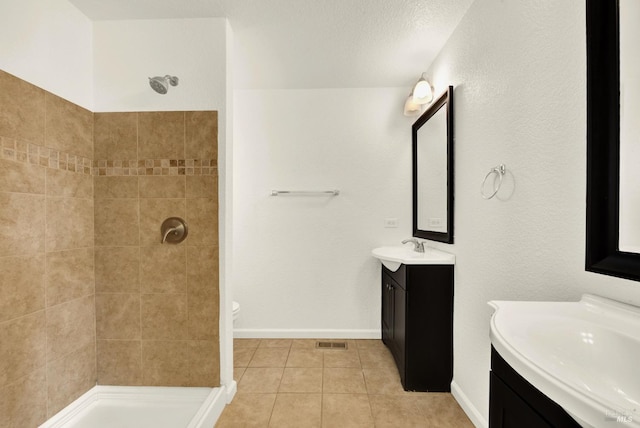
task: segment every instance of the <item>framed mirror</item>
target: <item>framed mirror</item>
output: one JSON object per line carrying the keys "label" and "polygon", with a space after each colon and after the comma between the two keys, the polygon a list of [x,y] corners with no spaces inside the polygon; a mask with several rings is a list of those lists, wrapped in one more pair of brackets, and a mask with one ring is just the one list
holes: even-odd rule
{"label": "framed mirror", "polygon": [[[586,270],[603,274],[640,281],[640,235],[636,231],[640,223],[640,203],[635,201],[638,183],[637,163],[640,158],[640,128],[633,116],[637,117],[638,107],[634,106],[640,103],[640,90],[634,90],[639,68],[635,48],[640,36],[632,9],[637,7],[636,0],[586,0],[587,32],[587,161]],[[623,16],[628,16],[632,22],[619,19]]]}
{"label": "framed mirror", "polygon": [[446,243],[453,243],[453,179],[454,175],[453,168],[454,163],[453,152],[453,87],[449,86],[446,92],[437,99],[418,119],[412,126],[413,216],[413,236]]}

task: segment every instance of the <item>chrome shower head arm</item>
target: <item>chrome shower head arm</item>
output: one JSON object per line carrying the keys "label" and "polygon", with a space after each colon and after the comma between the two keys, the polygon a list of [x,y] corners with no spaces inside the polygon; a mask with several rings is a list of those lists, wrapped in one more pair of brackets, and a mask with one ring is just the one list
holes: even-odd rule
{"label": "chrome shower head arm", "polygon": [[179,82],[179,80],[177,76],[173,76],[167,75],[166,74],[165,79],[167,79],[171,85],[172,86],[177,86]]}

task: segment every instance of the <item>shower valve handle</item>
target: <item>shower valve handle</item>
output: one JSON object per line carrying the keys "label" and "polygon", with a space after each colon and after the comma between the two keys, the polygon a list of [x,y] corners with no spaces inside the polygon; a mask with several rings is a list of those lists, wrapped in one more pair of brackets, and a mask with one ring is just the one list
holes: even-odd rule
{"label": "shower valve handle", "polygon": [[163,222],[161,226],[161,243],[164,244],[164,243],[177,244],[183,241],[187,236],[188,232],[188,228],[186,222],[182,219],[178,217],[170,217]]}
{"label": "shower valve handle", "polygon": [[166,240],[168,235],[171,233],[175,234],[176,236],[178,233],[178,228],[173,227],[168,229],[167,229],[161,241],[161,243],[165,243]]}

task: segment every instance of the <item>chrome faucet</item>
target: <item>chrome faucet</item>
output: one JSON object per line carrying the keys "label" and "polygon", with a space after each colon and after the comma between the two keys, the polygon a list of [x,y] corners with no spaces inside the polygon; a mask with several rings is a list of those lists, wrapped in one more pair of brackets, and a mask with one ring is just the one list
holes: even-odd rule
{"label": "chrome faucet", "polygon": [[405,243],[412,242],[414,245],[414,251],[421,253],[425,253],[424,247],[424,243],[420,241],[419,241],[415,238],[410,238],[402,241],[402,244],[407,244]]}

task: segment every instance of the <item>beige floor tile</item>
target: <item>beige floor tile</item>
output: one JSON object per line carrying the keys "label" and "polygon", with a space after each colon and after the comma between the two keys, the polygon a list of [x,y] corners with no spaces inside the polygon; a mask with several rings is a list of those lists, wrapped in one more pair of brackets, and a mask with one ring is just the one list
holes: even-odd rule
{"label": "beige floor tile", "polygon": [[370,405],[376,428],[395,428],[399,427],[406,428],[422,428],[430,426],[427,418],[423,415],[414,402],[401,395],[369,395]]}
{"label": "beige floor tile", "polygon": [[246,368],[242,367],[235,367],[233,370],[233,379],[237,382],[239,382],[241,379],[243,375],[246,370]]}
{"label": "beige floor tile", "polygon": [[236,428],[240,427],[247,428],[260,427],[262,428],[267,427],[269,422],[276,398],[276,394],[261,394],[241,393],[239,392],[225,409],[215,426],[217,428]]}
{"label": "beige floor tile", "polygon": [[384,348],[386,348],[386,347],[382,341],[383,340],[377,339],[361,339],[357,340],[354,340],[355,343],[358,349]]}
{"label": "beige floor tile", "polygon": [[296,339],[292,340],[292,346],[291,344],[292,349],[305,349],[309,350],[312,349],[316,349],[316,344],[317,340],[315,339]]}
{"label": "beige floor tile", "polygon": [[323,394],[322,425],[323,428],[374,428],[374,423],[368,397],[366,394]]}
{"label": "beige floor tile", "polygon": [[285,393],[321,393],[323,390],[323,368],[285,368],[278,392]]}
{"label": "beige floor tile", "polygon": [[352,427],[385,428],[437,427],[442,428],[473,428],[473,425],[450,393],[413,393],[402,390],[397,368],[390,352],[380,340],[347,340],[348,350],[316,350],[316,339],[234,339],[234,378],[238,384],[238,393],[231,404],[226,408],[216,426],[220,428],[237,427],[252,427],[301,428],[305,427],[344,428]]}
{"label": "beige floor tile", "polygon": [[430,426],[446,428],[473,428],[473,424],[450,393],[428,393],[413,397],[407,397],[414,401],[421,412],[430,422]]}
{"label": "beige floor tile", "polygon": [[255,352],[248,366],[249,367],[285,367],[289,352],[289,348],[258,348]]}
{"label": "beige floor tile", "polygon": [[284,368],[247,368],[244,373],[238,385],[238,391],[245,393],[277,393],[282,377]]}
{"label": "beige floor tile", "polygon": [[391,353],[386,347],[384,348],[371,347],[369,348],[363,348],[358,350],[361,364],[363,368],[391,368],[396,367],[395,362]]}
{"label": "beige floor tile", "polygon": [[361,368],[360,358],[357,349],[344,351],[342,350],[330,350],[324,351],[324,367],[347,368]]}
{"label": "beige floor tile", "polygon": [[349,368],[324,368],[323,375],[323,393],[345,393],[352,394],[367,393],[366,389],[363,374],[361,369]]}
{"label": "beige floor tile", "polygon": [[288,358],[286,363],[286,367],[323,367],[323,351],[312,349],[298,349],[292,347],[289,353]]}
{"label": "beige floor tile", "polygon": [[262,339],[259,344],[259,348],[290,348],[292,344],[292,339]]}
{"label": "beige floor tile", "polygon": [[283,394],[279,393],[277,397],[269,425],[269,427],[278,428],[317,428],[321,427],[322,398],[322,394]]}
{"label": "beige floor tile", "polygon": [[260,339],[249,339],[237,338],[239,339],[234,339],[233,342],[234,349],[241,348],[254,348],[254,349],[258,347],[260,343]]}
{"label": "beige floor tile", "polygon": [[382,368],[371,368],[369,369],[363,369],[366,387],[368,394],[402,394],[405,392],[402,386],[397,370]]}
{"label": "beige floor tile", "polygon": [[247,367],[253,356],[257,348],[234,348],[234,367]]}

